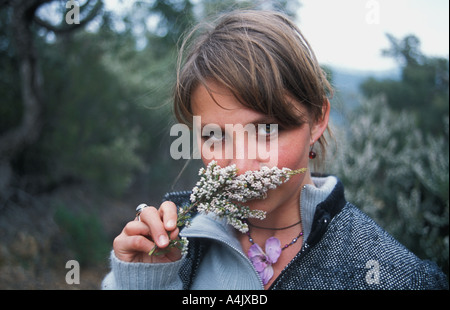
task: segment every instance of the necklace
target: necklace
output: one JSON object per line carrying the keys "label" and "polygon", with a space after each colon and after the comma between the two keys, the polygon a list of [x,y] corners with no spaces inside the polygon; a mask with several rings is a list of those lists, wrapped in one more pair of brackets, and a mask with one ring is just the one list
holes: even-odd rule
{"label": "necklace", "polygon": [[272,265],[276,263],[281,254],[281,252],[298,241],[298,240],[303,234],[303,230],[289,243],[281,247],[281,243],[279,239],[275,237],[271,237],[266,240],[265,245],[265,251],[257,244],[256,244],[248,231],[247,233],[249,240],[252,245],[249,249],[247,254],[256,271],[257,271],[264,285],[268,283],[271,278],[272,278],[274,273]]}
{"label": "necklace", "polygon": [[248,221],[246,221],[247,224],[252,227],[261,229],[272,230],[284,230],[295,226],[301,223],[302,221],[303,220],[298,221],[298,222],[288,226],[279,228],[270,228],[259,226],[252,224]]}
{"label": "necklace", "polygon": [[[282,251],[283,250],[287,248],[297,242],[298,238],[299,238],[303,235],[303,231],[301,231],[298,236],[293,239],[290,243],[286,244],[282,247],[280,247]],[[249,230],[247,233],[248,239],[249,237],[249,242],[253,244],[251,245],[257,245],[254,241],[250,234]],[[277,239],[279,243],[279,241],[276,237],[272,237],[266,240],[266,244],[268,240],[274,238],[272,239]]]}

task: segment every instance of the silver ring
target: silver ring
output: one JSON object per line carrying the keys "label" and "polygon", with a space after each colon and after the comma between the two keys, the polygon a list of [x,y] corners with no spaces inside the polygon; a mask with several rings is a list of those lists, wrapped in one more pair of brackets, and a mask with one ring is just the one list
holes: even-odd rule
{"label": "silver ring", "polygon": [[139,222],[140,220],[140,215],[144,208],[149,207],[147,204],[143,203],[141,204],[139,204],[136,208],[136,217]]}

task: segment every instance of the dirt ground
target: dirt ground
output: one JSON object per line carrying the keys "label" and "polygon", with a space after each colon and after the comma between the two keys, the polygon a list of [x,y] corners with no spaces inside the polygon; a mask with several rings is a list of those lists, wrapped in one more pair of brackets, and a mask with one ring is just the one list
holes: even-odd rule
{"label": "dirt ground", "polygon": [[[0,290],[95,290],[100,289],[102,280],[109,271],[109,255],[114,237],[118,235],[127,221],[134,217],[134,207],[124,203],[93,195],[83,189],[72,189],[64,190],[46,197],[30,197],[29,201],[20,198],[21,203],[17,203],[12,200],[0,208]],[[87,247],[90,251],[83,254],[79,270],[79,284],[67,284],[66,279],[67,274],[74,270],[70,266],[66,269],[66,263],[79,257],[80,248]],[[57,206],[67,212],[68,224],[77,224],[70,229],[62,223],[55,220],[55,201]],[[91,222],[99,224],[95,231],[90,226]],[[95,259],[90,260],[91,252],[93,259],[95,253]],[[103,248],[97,251],[96,246]],[[77,218],[78,213],[84,215]],[[75,215],[71,223],[71,215]],[[98,238],[97,234],[101,234],[102,238]],[[96,243],[90,244],[91,240]]]}
{"label": "dirt ground", "polygon": [[70,268],[65,271],[57,271],[50,269],[38,272],[25,268],[22,266],[3,266],[0,270],[0,289],[3,290],[96,290],[100,289],[102,280],[108,271],[107,268],[96,269],[92,268],[85,269],[81,268],[80,273],[80,280],[79,284],[70,284],[66,283],[66,273],[70,271]]}

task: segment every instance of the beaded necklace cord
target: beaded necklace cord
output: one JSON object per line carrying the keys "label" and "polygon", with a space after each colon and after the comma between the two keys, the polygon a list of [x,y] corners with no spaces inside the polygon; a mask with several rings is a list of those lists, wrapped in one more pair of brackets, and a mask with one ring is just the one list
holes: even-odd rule
{"label": "beaded necklace cord", "polygon": [[[284,250],[298,241],[299,238],[303,235],[303,231],[301,231],[298,236],[295,237],[290,243],[286,244],[280,248],[283,250]],[[249,231],[248,230],[247,235],[249,239],[250,243],[255,244],[255,243],[252,237],[251,236]]]}
{"label": "beaded necklace cord", "polygon": [[[273,230],[284,230],[290,228],[291,228],[302,223],[302,220],[288,226],[279,228],[273,228],[263,227],[252,224],[248,221],[246,221],[247,224],[252,227],[260,229]],[[291,242],[287,244],[280,248],[283,250],[287,248],[297,242],[298,238],[300,238],[303,234],[303,229],[299,234],[299,235],[294,238]],[[253,240],[253,239],[250,234],[250,230],[248,230],[247,233],[246,233],[248,237],[250,242],[254,245],[255,243]]]}

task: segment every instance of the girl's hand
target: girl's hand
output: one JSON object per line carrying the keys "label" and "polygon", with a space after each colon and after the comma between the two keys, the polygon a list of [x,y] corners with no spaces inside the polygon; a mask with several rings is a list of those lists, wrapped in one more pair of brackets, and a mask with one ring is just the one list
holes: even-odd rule
{"label": "girl's hand", "polygon": [[177,207],[173,202],[167,201],[162,203],[159,209],[152,207],[147,207],[143,209],[140,215],[140,220],[136,220],[127,223],[120,235],[116,237],[113,243],[113,247],[116,257],[121,260],[127,262],[162,263],[173,262],[181,258],[181,250],[175,247],[171,248],[167,253],[159,255],[148,255],[157,244],[157,248],[164,249],[169,245],[169,241],[178,237],[179,230],[177,226]]}

